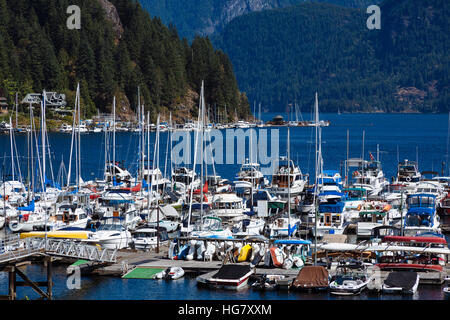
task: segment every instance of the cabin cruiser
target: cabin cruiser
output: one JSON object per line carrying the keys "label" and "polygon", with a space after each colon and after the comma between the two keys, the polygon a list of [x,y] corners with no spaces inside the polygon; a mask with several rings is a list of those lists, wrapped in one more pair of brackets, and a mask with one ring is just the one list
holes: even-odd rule
{"label": "cabin cruiser", "polygon": [[211,211],[210,209],[211,214],[217,215],[219,217],[224,219],[228,219],[243,216],[244,213],[248,211],[244,203],[243,199],[239,197],[233,193],[224,193],[220,194],[216,194],[212,196],[211,203]]}
{"label": "cabin cruiser", "polygon": [[413,235],[424,232],[440,232],[440,222],[439,216],[436,211],[436,195],[425,193],[420,194],[413,194],[408,196],[407,201],[407,212],[404,218],[404,231],[406,235]]}
{"label": "cabin cruiser", "polygon": [[[157,247],[158,241],[158,234],[157,229],[150,228],[144,227],[145,228],[140,228],[132,232],[132,241],[135,248],[139,250],[149,250]],[[160,240],[159,238],[160,244],[168,241],[168,237],[167,232],[160,230]]]}
{"label": "cabin cruiser", "polygon": [[416,184],[416,193],[422,193],[431,194],[435,196],[436,198],[436,202],[439,203],[445,195],[444,191],[444,187],[441,186],[438,182],[432,181],[420,181],[420,182]]}
{"label": "cabin cruiser", "polygon": [[128,229],[135,229],[142,220],[134,204],[133,196],[129,191],[121,190],[109,190],[104,193],[99,199],[99,207],[95,208],[95,213],[103,219],[114,218],[120,218],[124,227]]}
{"label": "cabin cruiser", "polygon": [[[312,232],[313,236],[322,237],[326,234],[342,234],[346,226],[344,223],[345,222],[344,209],[346,205],[345,201],[341,198],[332,198],[325,202],[319,203],[318,210],[319,216],[319,220],[317,224],[317,229],[312,227]],[[314,224],[314,219],[312,221]]]}
{"label": "cabin cruiser", "polygon": [[372,229],[380,226],[389,225],[390,220],[389,219],[388,214],[391,208],[390,204],[384,204],[380,202],[374,203],[366,203],[363,207],[358,213],[357,226],[357,236],[361,238],[363,237],[370,238],[372,235]]}
{"label": "cabin cruiser", "polygon": [[253,235],[258,235],[262,234],[263,230],[264,230],[265,222],[263,219],[244,217],[238,217],[237,220],[233,219],[235,223],[232,228],[233,236],[236,237],[246,236]]}
{"label": "cabin cruiser", "polygon": [[222,219],[216,216],[208,215],[198,220],[192,227],[192,231],[187,234],[191,237],[196,237],[203,238],[207,237],[214,238],[232,238],[232,234],[231,230],[223,228],[222,223]]}
{"label": "cabin cruiser", "polygon": [[111,182],[119,184],[123,182],[129,182],[133,179],[131,175],[124,167],[120,166],[118,162],[114,163],[116,164],[111,163],[107,163],[106,165],[105,172],[105,178],[106,182],[111,183]]}
{"label": "cabin cruiser", "polygon": [[398,166],[396,183],[415,183],[419,182],[422,178],[422,176],[418,169],[418,166],[416,162],[405,159],[405,160],[399,163]]}
{"label": "cabin cruiser", "polygon": [[56,214],[51,218],[52,224],[52,229],[57,230],[65,228],[73,228],[86,229],[87,226],[90,220],[85,210],[75,204],[67,203],[57,204],[56,210]]}
{"label": "cabin cruiser", "polygon": [[130,231],[126,230],[121,223],[102,223],[97,231],[89,233],[88,240],[87,238],[86,242],[100,245],[102,248],[111,249],[120,249],[127,248],[132,240],[132,236]]}
{"label": "cabin cruiser", "polygon": [[352,185],[355,188],[362,188],[366,189],[369,196],[375,196],[379,195],[383,188],[389,184],[388,180],[386,179],[382,170],[381,164],[379,161],[371,160],[373,161],[360,160],[359,166],[358,170],[354,171],[352,175],[355,181]]}
{"label": "cabin cruiser", "polygon": [[143,188],[146,192],[148,188],[147,184],[151,185],[151,189],[154,190],[163,190],[166,186],[171,181],[163,177],[161,170],[158,168],[153,169],[145,168],[143,172],[143,178],[144,184]]}
{"label": "cabin cruiser", "polygon": [[307,182],[307,176],[303,175],[299,167],[294,165],[294,162],[291,160],[288,161],[286,157],[281,157],[278,163],[278,166],[274,173],[272,180],[272,184],[270,190],[274,194],[278,196],[282,199],[287,200],[290,193],[291,201],[302,193]]}
{"label": "cabin cruiser", "polygon": [[59,131],[59,132],[64,133],[72,133],[73,130],[71,125],[70,125],[63,123],[60,128]]}
{"label": "cabin cruiser", "polygon": [[234,181],[236,189],[240,188],[245,189],[245,193],[250,193],[250,189],[258,189],[267,185],[268,185],[268,181],[264,177],[260,169],[260,165],[257,163],[250,163],[247,158],[245,162],[241,167],[236,177],[238,181]]}
{"label": "cabin cruiser", "polygon": [[141,212],[141,218],[146,221],[146,226],[153,228],[163,228],[169,233],[173,232],[179,229],[180,225],[178,212],[170,205],[167,205],[158,209],[151,208],[150,211],[146,209]]}
{"label": "cabin cruiser", "polygon": [[293,216],[289,217],[285,216],[283,217],[279,217],[275,219],[272,223],[268,225],[270,231],[269,238],[283,238],[297,235],[298,227],[301,222],[300,218]]}
{"label": "cabin cruiser", "polygon": [[172,173],[172,185],[173,189],[178,191],[185,192],[189,189],[194,188],[194,189],[199,188],[201,183],[199,178],[197,174],[191,169],[184,167],[179,167],[174,169]]}

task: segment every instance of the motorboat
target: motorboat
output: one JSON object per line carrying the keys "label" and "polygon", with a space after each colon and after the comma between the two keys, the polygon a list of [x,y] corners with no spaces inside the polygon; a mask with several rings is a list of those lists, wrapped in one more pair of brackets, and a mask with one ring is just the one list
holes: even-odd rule
{"label": "motorboat", "polygon": [[366,288],[369,281],[369,277],[367,274],[366,269],[364,265],[361,261],[340,261],[340,262],[336,269],[336,273],[331,277],[329,286],[331,294],[338,295],[354,295],[359,294]]}
{"label": "motorboat", "polygon": [[[152,249],[156,247],[158,243],[158,234],[157,229],[149,228],[143,227],[145,228],[141,228],[134,230],[131,234],[133,239],[132,240],[135,248],[139,250],[148,250]],[[166,231],[160,231],[160,240],[159,238],[161,244],[165,242],[169,239]]]}
{"label": "motorboat", "polygon": [[197,174],[191,169],[184,167],[178,167],[173,170],[172,175],[172,189],[178,191],[185,192],[189,189],[193,188],[195,189],[199,188],[200,184],[200,180]]}
{"label": "motorboat", "polygon": [[59,132],[64,133],[72,133],[73,129],[71,125],[64,123],[63,123],[59,129]]}
{"label": "motorboat", "polygon": [[244,189],[244,193],[250,193],[252,189],[258,189],[268,184],[268,181],[264,177],[260,169],[260,165],[257,163],[253,163],[249,162],[249,159],[245,159],[247,160],[242,165],[236,177],[237,181],[234,182],[236,191],[238,189]]}
{"label": "motorboat", "polygon": [[220,289],[239,290],[243,289],[248,286],[248,281],[250,277],[255,271],[247,264],[224,264],[218,271],[214,271],[197,277],[197,284]]}
{"label": "motorboat", "polygon": [[404,218],[404,229],[405,235],[414,235],[418,233],[429,232],[440,232],[440,218],[436,211],[436,197],[434,194],[426,193],[420,193],[416,194],[412,194],[407,197],[407,212]]}
{"label": "motorboat", "polygon": [[273,290],[277,288],[278,286],[278,281],[281,280],[285,279],[287,277],[284,275],[283,275],[262,274],[262,275],[258,277],[256,281],[252,283],[251,288],[255,290],[265,291],[269,290]]}
{"label": "motorboat", "polygon": [[212,197],[211,202],[211,211],[210,209],[211,214],[217,215],[219,217],[225,219],[229,219],[238,217],[242,217],[247,210],[243,198],[238,197],[235,193],[223,193],[221,194],[216,194]]}
{"label": "motorboat", "polygon": [[358,170],[353,171],[352,175],[355,181],[352,185],[352,187],[357,188],[362,188],[367,190],[367,194],[371,196],[375,196],[379,195],[383,188],[389,184],[383,173],[381,163],[378,161],[373,160],[369,161],[364,160],[360,160]]}
{"label": "motorboat", "polygon": [[294,165],[294,162],[291,160],[288,161],[286,157],[280,157],[277,167],[273,175],[272,180],[270,191],[275,195],[280,197],[281,199],[286,200],[288,199],[290,194],[291,200],[299,196],[303,191],[307,182],[307,176],[303,175],[299,167]]}
{"label": "motorboat", "polygon": [[132,240],[132,236],[130,232],[124,228],[122,224],[118,223],[103,223],[97,230],[97,231],[89,233],[88,239],[84,241],[89,243],[98,244],[103,248],[110,249],[120,249],[127,248]]}
{"label": "motorboat", "polygon": [[397,175],[396,183],[406,183],[410,184],[412,183],[416,183],[422,180],[422,176],[418,169],[418,166],[416,162],[405,159],[405,160],[401,162],[398,164]]}
{"label": "motorboat", "polygon": [[65,228],[73,228],[86,229],[87,226],[90,220],[88,216],[86,211],[82,208],[75,204],[63,203],[58,205],[57,204],[56,213],[52,220],[52,229],[57,230]]}
{"label": "motorboat", "polygon": [[181,267],[175,266],[166,269],[156,274],[155,277],[157,279],[171,280],[175,280],[183,277],[185,273],[183,269]]}
{"label": "motorboat", "polygon": [[231,230],[227,228],[225,230],[222,225],[222,218],[212,215],[208,215],[200,219],[194,224],[193,229],[189,234],[190,237],[207,238],[216,238],[229,239],[233,238]]}
{"label": "motorboat", "polygon": [[329,285],[329,276],[328,272],[326,268],[322,266],[304,266],[299,272],[292,284],[293,287],[298,290],[326,290]]}
{"label": "motorboat", "polygon": [[388,274],[388,276],[382,285],[382,293],[407,294],[412,294],[416,293],[420,281],[420,277],[417,272],[405,271],[393,271]]}

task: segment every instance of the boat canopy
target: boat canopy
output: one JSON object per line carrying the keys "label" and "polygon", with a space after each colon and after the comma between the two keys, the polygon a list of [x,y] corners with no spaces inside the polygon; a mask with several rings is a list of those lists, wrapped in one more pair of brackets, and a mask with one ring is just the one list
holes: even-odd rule
{"label": "boat canopy", "polygon": [[299,272],[296,278],[293,283],[293,286],[300,289],[305,288],[305,289],[322,288],[328,287],[328,272],[326,268],[322,266],[304,266]]}
{"label": "boat canopy", "polygon": [[447,241],[443,238],[430,236],[432,237],[416,236],[385,236],[382,241],[389,242],[387,241],[395,242],[412,243],[410,242],[421,243],[428,243],[443,244],[447,244]]}
{"label": "boat canopy", "polygon": [[387,278],[384,282],[384,284],[390,287],[395,288],[399,287],[400,288],[407,290],[412,290],[415,285],[417,281],[418,274],[417,272],[405,271],[396,271],[389,273],[389,274]]}
{"label": "boat canopy", "polygon": [[274,244],[278,244],[295,245],[310,245],[311,243],[312,242],[308,240],[296,239],[279,239],[281,240],[276,240],[275,239]]}

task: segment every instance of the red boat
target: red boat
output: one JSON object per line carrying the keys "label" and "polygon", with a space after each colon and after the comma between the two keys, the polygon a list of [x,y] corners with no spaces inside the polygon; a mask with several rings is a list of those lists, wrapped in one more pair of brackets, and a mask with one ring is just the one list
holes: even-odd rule
{"label": "red boat", "polygon": [[390,271],[403,271],[407,270],[417,272],[444,272],[445,258],[449,251],[446,240],[440,237],[426,236],[385,236],[380,247],[379,252],[383,253],[376,264],[381,270]]}

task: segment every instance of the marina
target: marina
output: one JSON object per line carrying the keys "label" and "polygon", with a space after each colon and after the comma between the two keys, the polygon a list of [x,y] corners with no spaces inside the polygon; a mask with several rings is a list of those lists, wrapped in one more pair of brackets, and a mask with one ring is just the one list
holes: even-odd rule
{"label": "marina", "polygon": [[[417,147],[407,151],[410,160],[401,161],[398,144],[380,148],[385,138],[365,140],[372,127],[361,130],[354,120],[363,121],[364,115],[325,115],[332,120],[329,127],[283,128],[280,144],[281,157],[277,159],[273,175],[262,174],[250,142],[243,164],[197,163],[173,169],[170,144],[171,131],[152,131],[147,121],[138,132],[103,131],[92,135],[73,130],[71,135],[36,131],[36,139],[27,139],[27,134],[14,133],[0,138],[5,140],[3,162],[10,168],[2,171],[1,202],[4,240],[0,260],[8,289],[2,293],[9,299],[20,298],[24,283],[12,284],[22,275],[33,294],[49,299],[64,299],[70,292],[50,281],[32,281],[40,267],[54,265],[47,273],[63,282],[77,270],[81,271],[82,283],[112,278],[118,290],[127,281],[149,281],[164,287],[169,283],[154,279],[172,277],[188,286],[199,286],[198,290],[213,290],[220,299],[233,298],[225,290],[245,265],[250,271],[237,280],[236,296],[246,299],[260,291],[279,292],[281,300],[305,296],[308,300],[359,295],[368,299],[426,299],[428,295],[444,299],[449,272],[448,221],[445,201],[448,193],[447,164],[442,160],[441,172],[430,179],[418,167],[437,166],[439,157],[445,160],[445,142],[436,147],[422,144],[421,148],[434,148],[433,156],[422,160]],[[316,267],[326,271],[327,286],[300,292],[297,280],[303,268]],[[405,278],[405,289],[387,287],[387,283],[401,285],[401,271],[417,275],[417,286]],[[56,159],[69,152],[69,170],[61,170],[55,178]],[[364,137],[350,146],[348,142],[349,130],[358,130]],[[349,156],[349,147],[369,154],[369,160]],[[103,154],[99,157],[87,157],[96,143]],[[223,271],[230,279],[212,280],[225,265],[229,270]],[[307,152],[293,157],[293,151],[306,142]],[[326,170],[316,164],[318,160],[334,164],[333,170]],[[386,115],[383,126],[375,127],[379,135],[394,115]],[[96,171],[105,171],[102,177],[88,180],[80,177],[94,176]],[[340,136],[341,153],[334,151],[338,144],[331,143]],[[326,130],[340,130],[339,135],[327,136]],[[445,141],[447,129],[442,127],[440,142]],[[208,131],[192,130],[193,138]],[[307,142],[317,134],[318,144]],[[398,165],[386,164],[396,156]],[[359,274],[364,274],[364,282],[358,282]],[[418,115],[410,115],[412,123]],[[265,130],[257,127],[244,130]],[[113,294],[102,298],[115,299]],[[350,127],[342,132],[341,125]],[[67,166],[62,160],[60,169]],[[408,146],[407,138],[402,150]],[[398,152],[385,152],[389,148]],[[38,288],[45,285],[47,291]]]}

